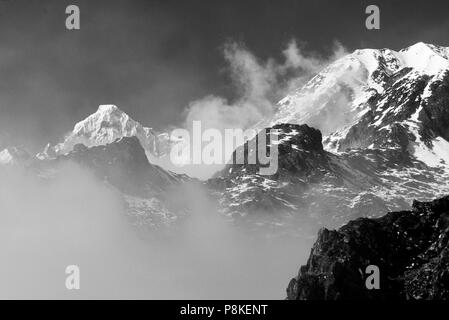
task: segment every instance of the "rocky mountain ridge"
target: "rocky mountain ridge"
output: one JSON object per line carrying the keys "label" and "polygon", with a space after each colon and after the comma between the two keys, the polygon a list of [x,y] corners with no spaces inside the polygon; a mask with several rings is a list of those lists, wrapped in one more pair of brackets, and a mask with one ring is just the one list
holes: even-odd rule
{"label": "rocky mountain ridge", "polygon": [[[280,166],[279,174],[269,177],[256,174],[253,167],[246,165],[230,164],[208,182],[216,188],[224,213],[230,216],[247,219],[255,217],[255,213],[269,213],[273,224],[280,226],[291,225],[291,217],[306,217],[315,224],[334,228],[354,218],[362,216],[373,217],[382,215],[390,211],[409,209],[413,200],[427,201],[449,193],[449,141],[447,125],[449,108],[449,48],[419,43],[398,52],[387,49],[376,50],[370,49],[358,50],[334,62],[298,90],[279,102],[278,111],[273,118],[258,124],[279,132]],[[311,130],[302,130],[304,123],[319,130],[322,142],[317,140],[318,135]],[[312,146],[298,147],[298,140],[314,141]],[[304,177],[305,172],[317,174]]]}
{"label": "rocky mountain ridge", "polygon": [[[221,212],[234,221],[262,225],[281,230],[285,228],[295,235],[309,228],[313,235],[319,226],[337,227],[351,219],[362,216],[371,217],[383,215],[389,211],[409,209],[413,199],[424,201],[449,193],[449,148],[447,123],[449,98],[448,48],[419,43],[398,52],[387,49],[376,50],[370,49],[358,50],[334,62],[303,86],[283,99],[275,116],[267,120],[265,128],[272,129],[278,137],[279,159],[279,170],[274,176],[257,175],[258,165],[230,164],[206,183],[220,204]],[[141,148],[131,148],[139,153],[143,150],[150,165],[148,172],[160,172],[150,177],[156,181],[162,176],[180,177],[158,167],[157,156],[168,151],[170,146],[168,135],[158,133],[134,120],[114,105],[101,105],[96,112],[76,124],[66,137],[55,146],[49,145],[37,157],[46,161],[71,158],[92,167],[92,161],[80,159],[101,154],[99,163],[105,168],[94,166],[96,171],[103,174],[114,160],[116,153],[101,153],[102,147],[117,150],[116,140],[135,136]],[[128,168],[130,176],[135,177],[135,188],[141,191],[140,182],[146,175],[134,174],[134,168]],[[141,167],[143,158],[136,162],[123,162],[122,165]],[[248,154],[248,143],[242,146]],[[119,146],[127,149],[127,142]]]}

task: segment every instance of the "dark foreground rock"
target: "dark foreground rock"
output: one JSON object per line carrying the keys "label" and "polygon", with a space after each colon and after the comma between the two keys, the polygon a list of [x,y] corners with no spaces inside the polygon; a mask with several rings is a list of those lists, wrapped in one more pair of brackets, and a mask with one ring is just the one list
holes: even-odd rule
{"label": "dark foreground rock", "polygon": [[[321,299],[332,300],[355,299],[449,299],[449,196],[430,202],[414,202],[412,211],[391,212],[379,219],[360,218],[350,222],[337,231],[324,229],[319,232],[317,240],[312,249],[307,264],[301,267],[298,276],[290,281],[287,290],[287,300],[306,300]],[[377,265],[380,272],[380,289],[367,289],[365,282],[369,274],[364,274],[368,265]]]}

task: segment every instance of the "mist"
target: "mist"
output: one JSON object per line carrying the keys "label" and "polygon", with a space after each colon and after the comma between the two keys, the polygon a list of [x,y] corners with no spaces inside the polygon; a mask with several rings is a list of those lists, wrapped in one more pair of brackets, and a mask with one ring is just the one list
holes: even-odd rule
{"label": "mist", "polygon": [[[117,191],[99,181],[91,174],[75,164],[65,164],[56,169],[51,178],[43,179],[18,168],[0,168],[0,283],[0,298],[106,299],[283,299],[288,281],[297,271],[297,266],[305,262],[313,239],[307,240],[299,238],[272,238],[250,235],[242,228],[238,228],[218,214],[214,203],[198,185],[181,186],[173,192],[172,197],[179,203],[183,203],[189,210],[188,216],[174,228],[175,232],[165,232],[150,230],[144,236],[130,225],[125,213],[123,203]],[[69,265],[77,265],[80,269],[80,290],[66,290],[65,285],[65,268]]]}

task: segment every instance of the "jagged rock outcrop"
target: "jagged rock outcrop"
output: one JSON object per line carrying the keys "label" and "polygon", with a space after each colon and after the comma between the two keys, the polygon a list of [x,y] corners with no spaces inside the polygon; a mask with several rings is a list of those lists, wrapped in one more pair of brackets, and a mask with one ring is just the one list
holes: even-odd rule
{"label": "jagged rock outcrop", "polygon": [[[333,300],[356,299],[449,299],[449,196],[430,202],[413,202],[413,210],[389,213],[383,217],[376,219],[360,218],[350,222],[338,230],[321,229],[306,265],[301,267],[298,276],[290,281],[287,290],[287,298],[293,300],[309,300],[320,299]],[[377,265],[380,271],[380,289],[367,289],[365,282],[365,268],[370,265]]]}
{"label": "jagged rock outcrop", "polygon": [[[270,177],[277,179],[287,179],[292,178],[292,173],[294,173],[302,178],[307,178],[317,174],[319,170],[327,166],[327,162],[326,153],[323,148],[322,141],[322,136],[320,131],[307,125],[283,124],[279,124],[258,133],[258,139],[262,134],[266,134],[266,151],[269,155],[272,146],[269,142],[271,132],[277,136],[278,160],[278,171]],[[229,164],[220,172],[215,175],[217,177],[232,178],[237,177],[242,174],[257,174],[261,165],[258,160],[259,144],[248,142],[236,150],[233,154],[234,159],[238,158],[237,154],[244,155],[243,159],[234,160],[234,163]],[[257,164],[252,164],[248,163],[248,159],[257,159]],[[244,148],[244,153],[237,153],[240,148]],[[250,141],[255,141],[255,137]]]}

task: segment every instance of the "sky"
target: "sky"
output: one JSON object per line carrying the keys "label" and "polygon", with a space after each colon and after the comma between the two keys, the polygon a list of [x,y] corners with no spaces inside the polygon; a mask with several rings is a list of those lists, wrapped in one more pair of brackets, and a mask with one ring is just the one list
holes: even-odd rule
{"label": "sky", "polygon": [[[225,55],[225,45],[231,41],[242,46],[261,62],[270,59],[282,61],[282,52],[294,38],[308,54],[326,58],[331,55],[336,41],[350,52],[358,48],[391,48],[397,50],[421,41],[449,47],[449,2],[445,1],[389,1],[315,0],[311,1],[287,0],[186,0],[182,1],[166,0],[98,0],[92,1],[70,0],[0,0],[0,138],[8,143],[22,146],[33,152],[39,151],[48,142],[57,142],[79,121],[95,111],[100,104],[115,104],[144,125],[163,130],[168,127],[181,125],[187,117],[186,110],[192,103],[212,95],[222,97],[231,103],[240,97],[242,89],[236,81]],[[81,13],[81,29],[68,31],[65,27],[65,7],[71,4],[79,5]],[[370,4],[379,5],[381,15],[381,30],[367,30],[365,26],[365,7]]]}

